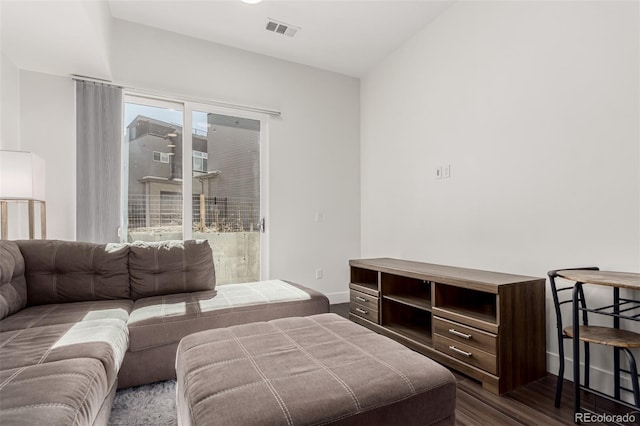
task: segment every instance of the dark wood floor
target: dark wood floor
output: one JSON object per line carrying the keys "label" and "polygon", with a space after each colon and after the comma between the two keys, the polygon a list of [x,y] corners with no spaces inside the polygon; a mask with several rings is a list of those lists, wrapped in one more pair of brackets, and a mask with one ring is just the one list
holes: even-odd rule
{"label": "dark wood floor", "polygon": [[551,375],[501,396],[497,396],[487,391],[483,390],[481,384],[457,373],[458,389],[456,415],[456,425],[569,425],[573,423],[572,397],[566,393],[572,388],[568,385],[563,388],[564,397],[560,408],[554,408],[554,401],[556,376]]}
{"label": "dark wood floor", "polygon": [[343,303],[341,304],[334,304],[330,305],[330,312],[335,313],[342,316],[346,318],[348,318],[349,308],[349,304],[347,303]]}
{"label": "dark wood floor", "polygon": [[[483,389],[481,383],[458,373],[454,372],[458,382],[457,406],[456,411],[456,424],[461,426],[474,425],[546,425],[573,425],[573,392],[572,383],[565,381],[560,408],[555,408],[554,403],[556,380],[556,376],[551,374],[541,379],[501,396],[497,396]],[[628,409],[620,407],[613,407],[608,403],[596,400],[591,396],[584,396],[583,403],[598,413],[607,412],[628,413]],[[331,311],[348,318],[348,304],[331,305]]]}

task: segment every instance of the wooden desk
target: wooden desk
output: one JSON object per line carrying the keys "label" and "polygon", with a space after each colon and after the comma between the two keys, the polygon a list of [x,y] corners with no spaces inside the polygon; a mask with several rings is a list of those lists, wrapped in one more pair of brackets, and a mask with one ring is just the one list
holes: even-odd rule
{"label": "wooden desk", "polygon": [[[620,319],[640,322],[640,300],[634,299],[620,298],[620,289],[640,290],[640,274],[636,273],[586,270],[561,270],[557,272],[559,277],[575,282],[573,293],[573,353],[574,359],[573,363],[574,369],[574,414],[581,412],[579,395],[581,389],[607,397],[606,396],[586,386],[580,385],[579,317],[579,312],[584,311],[613,317],[613,328],[610,338],[617,338],[616,329],[620,328]],[[593,309],[581,308],[578,302],[579,295],[583,284],[589,284],[613,287],[613,304]],[[638,408],[621,401],[620,396],[620,371],[619,348],[614,348],[614,399],[623,404],[633,409]]]}

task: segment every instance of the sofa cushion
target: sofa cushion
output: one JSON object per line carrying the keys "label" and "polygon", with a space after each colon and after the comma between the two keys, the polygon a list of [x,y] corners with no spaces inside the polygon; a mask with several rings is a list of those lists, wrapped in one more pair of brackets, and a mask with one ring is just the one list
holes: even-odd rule
{"label": "sofa cushion", "polygon": [[250,283],[222,285],[218,287],[217,295],[212,291],[170,295],[137,300],[129,317],[130,351],[137,351],[178,342],[185,336],[198,331],[257,321],[263,321],[290,316],[304,316],[329,312],[329,300],[319,292],[294,284],[278,280],[270,280]]}
{"label": "sofa cushion", "polygon": [[188,240],[186,241],[166,241],[154,243],[140,242],[135,242],[130,245],[129,268],[131,283],[131,298],[135,300],[146,297],[195,291],[215,290],[215,273],[211,248],[207,240]]}
{"label": "sofa cushion", "polygon": [[128,333],[126,323],[122,320],[107,318],[76,323],[46,326],[10,331],[0,333],[0,365],[2,369],[16,368],[74,358],[94,358],[102,363],[107,375],[109,387],[114,383],[128,345]]}
{"label": "sofa cushion", "polygon": [[26,306],[27,300],[27,292],[25,276],[25,265],[23,257],[17,244],[11,241],[0,241],[0,320],[18,311]]}
{"label": "sofa cushion", "polygon": [[133,307],[133,300],[120,299],[122,300],[110,300],[44,305],[29,307],[0,321],[0,331],[9,331],[35,327],[81,322],[99,319],[112,318],[126,322]]}
{"label": "sofa cushion", "polygon": [[29,306],[58,303],[129,298],[128,248],[127,244],[103,244],[50,240],[28,240],[17,242],[25,260],[28,302]]}
{"label": "sofa cushion", "polygon": [[79,358],[81,359],[66,360],[0,371],[0,425],[92,425],[109,392],[106,375],[101,363],[95,359]]}

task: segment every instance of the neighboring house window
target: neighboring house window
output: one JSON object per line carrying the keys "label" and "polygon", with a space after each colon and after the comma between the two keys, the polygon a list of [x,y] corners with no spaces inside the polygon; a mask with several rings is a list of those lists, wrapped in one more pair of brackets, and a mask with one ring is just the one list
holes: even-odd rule
{"label": "neighboring house window", "polygon": [[203,172],[207,172],[207,163],[208,155],[206,152],[196,151],[194,149],[193,154],[193,171]]}
{"label": "neighboring house window", "polygon": [[153,153],[153,160],[159,162],[165,163],[169,163],[169,155],[170,154],[161,152],[155,151]]}

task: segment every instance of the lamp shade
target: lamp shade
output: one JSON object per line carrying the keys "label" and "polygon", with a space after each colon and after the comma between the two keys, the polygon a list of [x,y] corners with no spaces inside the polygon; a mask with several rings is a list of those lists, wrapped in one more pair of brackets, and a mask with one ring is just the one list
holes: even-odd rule
{"label": "lamp shade", "polygon": [[45,163],[43,159],[36,155],[28,152],[14,151],[0,151],[0,199],[21,199],[45,201]]}

